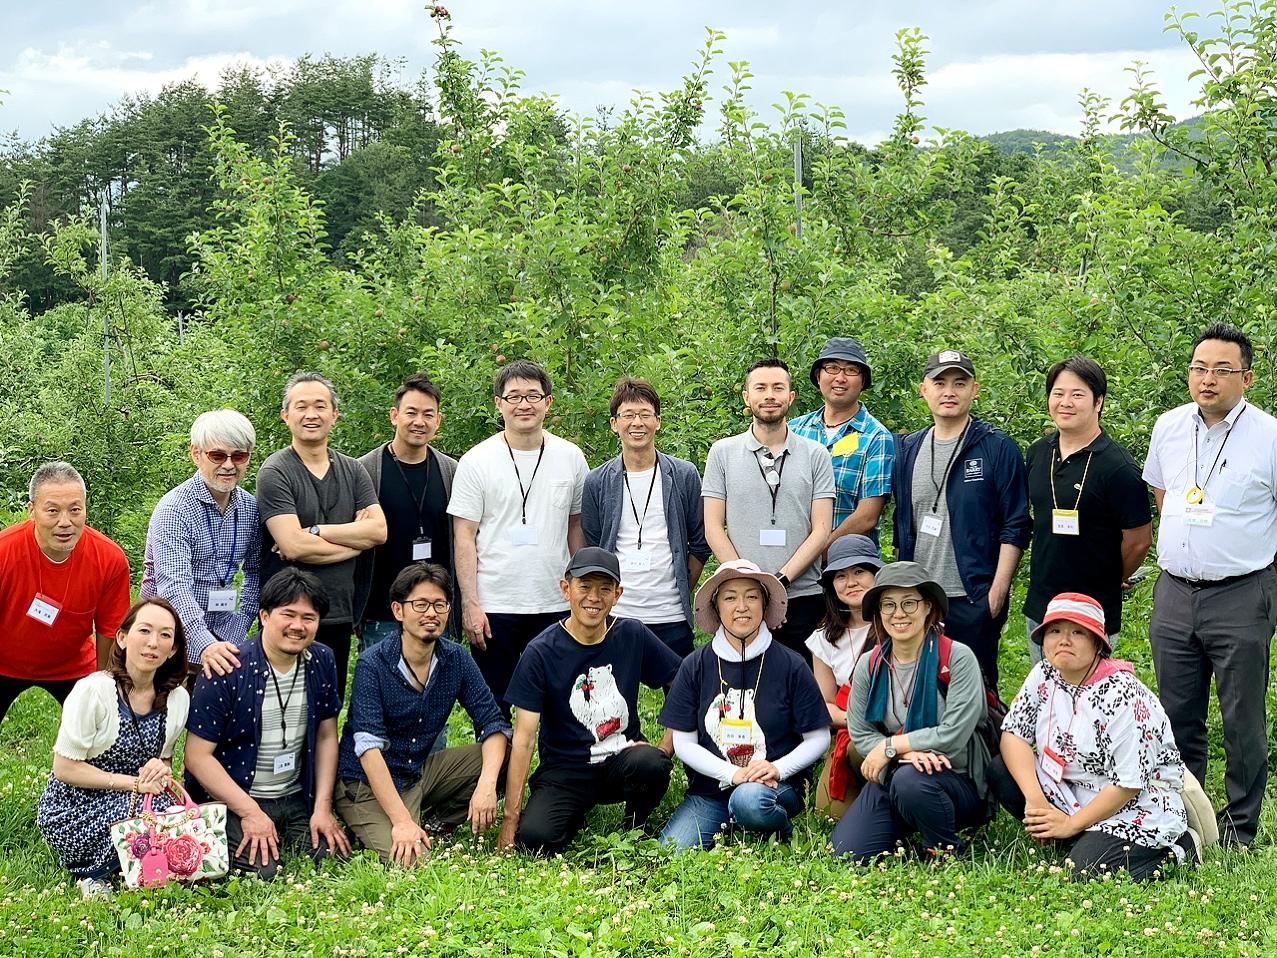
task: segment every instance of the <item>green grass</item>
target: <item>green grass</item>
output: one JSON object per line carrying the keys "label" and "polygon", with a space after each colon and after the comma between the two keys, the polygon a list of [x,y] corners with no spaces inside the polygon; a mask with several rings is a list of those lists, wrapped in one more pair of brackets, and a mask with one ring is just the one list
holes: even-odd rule
{"label": "green grass", "polygon": [[[1177,869],[1164,881],[1141,887],[1119,879],[1077,885],[1067,880],[1056,857],[1042,854],[1005,814],[975,839],[970,861],[941,867],[899,860],[870,868],[849,867],[828,855],[829,824],[803,816],[791,847],[758,840],[730,841],[711,852],[673,855],[638,835],[617,833],[619,809],[599,809],[567,855],[549,861],[493,854],[491,836],[477,840],[466,833],[416,871],[386,870],[369,854],[318,870],[294,860],[274,885],[235,879],[206,887],[120,894],[110,902],[83,902],[34,827],[34,806],[48,775],[57,708],[45,694],[33,691],[17,702],[0,731],[0,956],[195,955],[228,958],[241,955],[690,955],[701,956],[788,955],[875,956],[984,955],[1277,955],[1277,852],[1272,812],[1266,812],[1260,847],[1245,856],[1214,851],[1199,871]],[[1146,641],[1147,589],[1133,600],[1120,654],[1135,661],[1146,681],[1151,677]],[[1003,662],[1007,688],[1029,668],[1022,627],[1014,615],[1004,639]],[[680,797],[686,782],[681,772],[654,820],[663,821]],[[1217,743],[1208,792],[1221,796],[1222,753]],[[660,695],[645,695],[642,712],[652,730]],[[454,715],[453,742],[465,738],[465,721]],[[1212,716],[1212,741],[1219,742],[1218,715]]]}

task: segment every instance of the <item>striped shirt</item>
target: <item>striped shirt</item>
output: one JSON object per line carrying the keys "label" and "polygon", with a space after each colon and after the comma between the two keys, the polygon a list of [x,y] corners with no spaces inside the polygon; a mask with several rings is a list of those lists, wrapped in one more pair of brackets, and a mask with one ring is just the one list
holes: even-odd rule
{"label": "striped shirt", "polygon": [[[823,420],[823,407],[805,415],[789,420],[789,427],[796,433],[819,443],[828,449],[832,458],[837,494],[835,502],[833,525],[835,529],[852,514],[862,499],[889,495],[892,490],[892,472],[895,454],[894,439],[890,431],[870,415],[862,401],[855,416],[830,434]],[[877,528],[868,533],[877,541]]]}
{"label": "striped shirt", "polygon": [[[221,512],[199,473],[163,495],[151,517],[144,550],[144,569],[140,597],[162,596],[176,609],[186,631],[189,662],[198,663],[203,649],[218,640],[241,644],[257,616],[259,598],[260,524],[258,508],[253,495],[236,486],[225,514]],[[238,569],[244,573],[237,611],[212,612],[208,611],[210,590],[232,588]]]}

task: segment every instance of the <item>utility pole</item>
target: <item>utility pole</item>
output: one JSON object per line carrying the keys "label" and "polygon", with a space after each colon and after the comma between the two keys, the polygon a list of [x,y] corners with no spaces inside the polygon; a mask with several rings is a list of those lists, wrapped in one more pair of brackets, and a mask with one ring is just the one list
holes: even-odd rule
{"label": "utility pole", "polygon": [[793,145],[794,173],[795,234],[797,238],[802,239],[802,212],[803,208],[802,197],[802,177],[803,167],[801,134],[797,133]]}
{"label": "utility pole", "polygon": [[[104,289],[108,276],[108,196],[105,189],[100,196],[100,269]],[[109,406],[111,400],[109,311],[104,299],[102,299],[103,319],[103,389],[104,405]]]}

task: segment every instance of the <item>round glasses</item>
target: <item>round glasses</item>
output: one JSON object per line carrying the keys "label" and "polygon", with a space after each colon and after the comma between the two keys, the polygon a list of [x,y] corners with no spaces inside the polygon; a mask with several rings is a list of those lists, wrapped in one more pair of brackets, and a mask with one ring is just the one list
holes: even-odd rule
{"label": "round glasses", "polygon": [[893,615],[898,609],[906,614],[912,614],[916,612],[920,606],[922,600],[911,598],[902,600],[898,603],[890,600],[879,602],[879,608],[881,613],[888,616]]}

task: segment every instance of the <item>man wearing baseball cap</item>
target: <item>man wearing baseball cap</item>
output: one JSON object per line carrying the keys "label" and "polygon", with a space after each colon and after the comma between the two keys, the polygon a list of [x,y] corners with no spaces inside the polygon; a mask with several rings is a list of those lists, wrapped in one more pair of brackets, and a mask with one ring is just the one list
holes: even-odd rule
{"label": "man wearing baseball cap", "polygon": [[861,393],[872,385],[872,373],[864,348],[856,339],[838,337],[828,341],[811,367],[810,378],[825,400],[822,407],[808,414],[790,419],[789,426],[796,433],[824,445],[831,454],[837,491],[834,507],[833,529],[826,547],[839,537],[850,534],[864,534],[877,542],[879,520],[891,491],[891,476],[895,453],[893,434],[870,414],[860,399]]}
{"label": "man wearing baseball cap", "polygon": [[[622,593],[620,563],[612,552],[589,546],[574,554],[559,586],[570,607],[568,616],[532,639],[515,669],[506,696],[515,708],[515,731],[506,784],[506,807],[497,847],[517,846],[529,852],[552,855],[566,847],[581,828],[588,812],[598,804],[625,802],[625,827],[640,827],[664,797],[672,769],[672,736],[667,735],[658,748],[643,738],[638,709],[639,683],[659,689],[671,684],[682,660],[640,621],[610,616]],[[520,809],[538,728],[539,766],[531,778],[527,806]]]}
{"label": "man wearing baseball cap", "polygon": [[894,539],[899,559],[919,562],[931,572],[950,598],[944,632],[969,646],[976,653],[989,688],[997,690],[999,638],[1008,613],[1008,598],[1016,568],[1031,537],[1026,468],[1020,449],[1006,433],[972,416],[970,411],[979,389],[972,360],[959,350],[947,349],[929,356],[919,389],[932,414],[932,425],[903,437],[898,444],[892,482],[897,500],[894,519]]}

